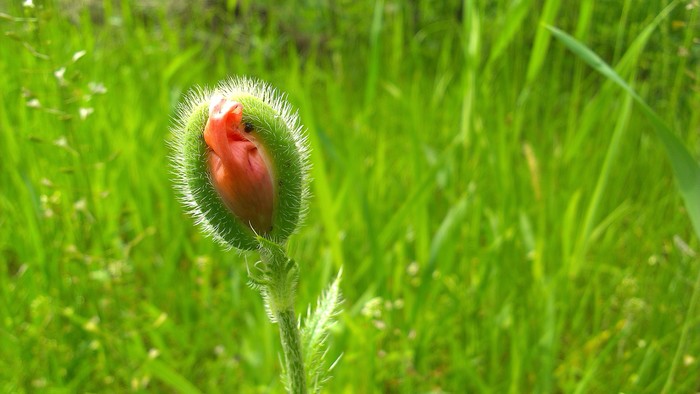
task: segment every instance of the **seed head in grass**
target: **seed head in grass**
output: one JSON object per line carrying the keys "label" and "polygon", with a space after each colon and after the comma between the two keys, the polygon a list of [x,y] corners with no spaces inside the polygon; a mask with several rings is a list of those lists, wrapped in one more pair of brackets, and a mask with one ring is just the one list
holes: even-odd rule
{"label": "seed head in grass", "polygon": [[307,145],[298,118],[282,95],[263,82],[248,78],[233,78],[221,83],[214,89],[195,89],[189,92],[180,107],[173,133],[173,164],[182,201],[203,230],[225,246],[249,250],[257,248],[256,234],[275,242],[284,242],[296,229],[303,216],[307,191]]}

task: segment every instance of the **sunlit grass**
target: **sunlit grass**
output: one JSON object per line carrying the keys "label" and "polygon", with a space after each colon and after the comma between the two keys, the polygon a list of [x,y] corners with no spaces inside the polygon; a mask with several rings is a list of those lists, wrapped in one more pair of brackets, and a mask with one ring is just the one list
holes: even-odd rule
{"label": "sunlit grass", "polygon": [[[236,73],[263,78],[287,93],[307,126],[313,151],[313,200],[306,224],[291,240],[290,254],[302,265],[299,306],[311,303],[342,264],[345,309],[332,335],[330,361],[342,354],[327,392],[661,392],[677,359],[669,392],[694,392],[700,385],[697,311],[689,310],[700,248],[669,163],[652,125],[622,90],[598,74],[551,37],[544,23],[563,29],[599,54],[676,131],[697,162],[700,152],[698,8],[683,2],[662,16],[666,3],[525,1],[435,5],[382,2],[338,8],[285,8],[242,2],[235,13],[202,8],[188,13],[105,3],[69,16],[53,5],[1,6],[0,87],[0,280],[0,391],[147,392],[280,392],[277,329],[267,323],[257,294],[246,286],[246,269],[258,256],[225,253],[198,233],[177,204],[168,165],[166,142],[175,104],[192,84],[210,84]],[[684,326],[690,338],[679,348]]]}

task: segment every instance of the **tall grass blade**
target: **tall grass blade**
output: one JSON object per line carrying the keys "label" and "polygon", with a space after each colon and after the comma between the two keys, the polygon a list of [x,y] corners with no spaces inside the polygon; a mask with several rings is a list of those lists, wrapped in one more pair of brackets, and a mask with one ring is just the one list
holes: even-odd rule
{"label": "tall grass blade", "polygon": [[383,20],[384,4],[383,0],[379,0],[375,4],[370,33],[370,55],[368,61],[368,75],[365,88],[365,105],[369,107],[373,104],[379,76],[380,45],[381,43],[380,39],[381,35]]}
{"label": "tall grass blade", "polygon": [[[592,131],[599,117],[597,116],[609,103],[605,100],[610,100],[610,93],[613,81],[608,82],[600,90],[596,96],[585,108],[583,112],[579,117],[582,121],[575,130],[575,134],[572,141],[569,145],[566,153],[567,161],[573,158],[580,148],[590,136]],[[662,10],[637,36],[627,49],[615,66],[614,71],[622,77],[626,77],[630,74],[633,67],[638,62],[643,50],[649,41],[653,33],[664,19],[667,18],[671,11],[677,6],[678,2],[674,1]],[[579,32],[586,29],[577,29],[577,38],[580,38]],[[573,110],[571,114],[577,114]]]}
{"label": "tall grass blade", "polygon": [[462,105],[461,130],[460,134],[463,143],[467,143],[472,124],[474,101],[474,94],[477,87],[477,70],[479,61],[480,33],[478,11],[472,1],[463,1],[463,50],[466,61],[464,76],[464,81]]}
{"label": "tall grass blade", "polygon": [[[697,236],[700,238],[700,165],[692,156],[688,150],[665,122],[656,113],[614,70],[597,55],[583,44],[559,29],[551,26],[547,26],[554,36],[578,56],[596,70],[621,87],[639,104],[642,110],[652,123],[671,163],[674,175],[684,200],[687,211]],[[680,361],[681,355],[685,349],[693,315],[698,303],[700,292],[700,272],[693,286],[693,291],[673,361],[663,388],[662,392],[667,393],[671,391],[675,375]]]}
{"label": "tall grass blade", "polygon": [[532,0],[516,0],[511,5],[503,19],[504,21],[502,29],[498,35],[495,42],[492,47],[491,53],[486,68],[489,69],[492,64],[501,57],[505,50],[515,37],[517,37],[516,33],[522,31],[522,24],[531,8]]}
{"label": "tall grass blade", "polygon": [[623,104],[622,109],[617,120],[617,124],[607,150],[605,159],[598,178],[592,197],[585,215],[583,227],[576,250],[576,256],[573,261],[572,274],[576,275],[579,268],[581,254],[585,252],[589,243],[591,234],[598,217],[598,213],[611,173],[614,163],[617,159],[621,144],[621,139],[626,130],[631,111],[632,98],[628,96]]}
{"label": "tall grass blade", "polygon": [[[532,83],[541,69],[548,50],[549,44],[551,37],[544,29],[538,29],[532,49],[527,71],[527,82]],[[545,4],[540,20],[540,24],[548,25],[554,22],[561,4],[560,0],[548,0]]]}
{"label": "tall grass blade", "polygon": [[171,368],[166,364],[156,359],[147,361],[147,370],[155,377],[172,388],[176,392],[184,394],[201,394],[201,391],[197,388],[183,376]]}
{"label": "tall grass blade", "polygon": [[[442,249],[446,247],[454,235],[454,233],[462,228],[460,225],[464,223],[468,211],[469,201],[469,194],[465,194],[461,198],[447,213],[436,233],[431,244],[428,262],[426,267],[423,271],[420,286],[417,292],[417,301],[414,305],[412,318],[415,319],[420,308],[426,300],[430,285],[432,276],[436,269]],[[444,270],[449,270],[449,267],[444,266],[440,268]]]}
{"label": "tall grass blade", "polygon": [[548,30],[569,49],[596,70],[625,90],[639,105],[643,112],[652,123],[659,138],[671,163],[674,175],[684,200],[687,211],[697,236],[700,238],[700,166],[684,145],[665,122],[656,113],[610,66],[591,50],[568,34],[552,26],[547,26]]}
{"label": "tall grass blade", "polygon": [[576,29],[575,37],[581,39],[585,37],[590,26],[590,23],[592,19],[594,6],[594,1],[590,0],[585,0],[587,1],[582,1],[579,10],[579,16],[577,24]]}

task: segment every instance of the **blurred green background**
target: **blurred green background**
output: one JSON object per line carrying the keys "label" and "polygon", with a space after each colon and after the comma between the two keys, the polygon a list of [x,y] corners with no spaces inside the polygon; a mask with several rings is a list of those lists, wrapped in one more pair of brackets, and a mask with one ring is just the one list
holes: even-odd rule
{"label": "blurred green background", "polygon": [[301,264],[298,310],[303,312],[342,266],[344,309],[331,335],[328,364],[342,354],[325,389],[330,393],[464,393],[468,392],[689,393],[700,390],[700,311],[691,301],[698,290],[700,249],[662,149],[648,122],[625,94],[565,49],[543,26],[548,23],[574,35],[614,67],[676,131],[697,160],[700,155],[700,34],[699,1],[623,0],[375,1],[318,0],[280,5],[272,1],[0,1],[0,391],[10,393],[136,392],[281,393],[278,329],[267,321],[259,295],[246,286],[246,267],[256,263],[258,255],[225,252],[198,232],[175,198],[166,143],[177,103],[188,89],[240,74],[264,79],[286,93],[307,128],[312,149],[312,195],[307,222],[290,241],[290,255]]}

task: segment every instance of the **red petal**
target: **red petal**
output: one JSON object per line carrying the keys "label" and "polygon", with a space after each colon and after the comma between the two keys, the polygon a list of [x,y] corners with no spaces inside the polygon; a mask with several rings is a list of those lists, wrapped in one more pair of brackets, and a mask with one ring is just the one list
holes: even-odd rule
{"label": "red petal", "polygon": [[272,228],[274,196],[272,177],[264,156],[265,152],[257,146],[252,136],[248,137],[242,124],[243,107],[240,103],[220,97],[214,97],[211,102],[209,119],[205,127],[204,138],[210,149],[209,160],[209,167],[214,185],[226,204],[240,220],[248,224],[257,232],[263,234],[269,232]]}

